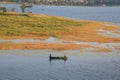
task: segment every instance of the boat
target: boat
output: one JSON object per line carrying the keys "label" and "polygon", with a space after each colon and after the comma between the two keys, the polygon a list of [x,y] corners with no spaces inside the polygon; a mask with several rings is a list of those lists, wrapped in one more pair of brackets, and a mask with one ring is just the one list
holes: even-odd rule
{"label": "boat", "polygon": [[50,60],[54,60],[52,59],[57,60],[62,60],[66,61],[67,60],[67,56],[65,55],[62,57],[56,56],[52,56],[50,53],[49,58]]}

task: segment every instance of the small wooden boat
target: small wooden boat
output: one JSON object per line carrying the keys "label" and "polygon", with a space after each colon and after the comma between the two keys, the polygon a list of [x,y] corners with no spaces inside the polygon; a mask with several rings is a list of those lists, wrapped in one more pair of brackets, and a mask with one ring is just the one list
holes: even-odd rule
{"label": "small wooden boat", "polygon": [[59,60],[65,60],[66,61],[67,60],[67,56],[65,55],[62,57],[55,56],[57,57],[54,56],[54,58],[50,53],[49,58],[50,60],[54,59]]}

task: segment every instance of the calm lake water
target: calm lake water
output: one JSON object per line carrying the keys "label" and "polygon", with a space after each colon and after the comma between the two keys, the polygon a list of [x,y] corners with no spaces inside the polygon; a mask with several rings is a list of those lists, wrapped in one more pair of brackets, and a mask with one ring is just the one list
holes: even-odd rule
{"label": "calm lake water", "polygon": [[[0,80],[120,80],[120,53],[118,52],[106,53],[102,53],[84,52],[80,52],[79,50],[71,51],[60,51],[44,50],[1,50],[0,53]],[[55,60],[49,61],[49,53],[52,51],[53,54],[51,55],[63,56],[65,53],[68,57],[68,59],[66,62],[62,60]]]}
{"label": "calm lake water", "polygon": [[[33,13],[44,14],[56,16],[60,16],[72,18],[76,19],[85,20],[95,20],[99,21],[112,22],[120,24],[120,14],[119,16],[120,12],[120,7],[84,7],[78,6],[80,7],[68,6],[42,6],[36,5],[31,8],[33,9],[31,9]],[[21,11],[20,6],[21,5],[15,4],[0,4],[0,6],[4,6],[8,8],[6,9],[12,10],[10,9],[15,8],[17,9],[15,10],[20,12]]]}
{"label": "calm lake water", "polygon": [[[69,50],[65,51],[45,50],[0,50],[0,80],[120,80],[120,53],[119,51],[115,51],[107,53],[101,52],[80,52],[80,50],[72,50],[74,51]],[[113,22],[119,24],[120,24],[120,7],[81,7],[57,6],[34,6],[32,9],[33,13],[37,13],[50,15],[57,16],[63,16],[76,19],[89,20],[93,20],[109,22]],[[59,60],[55,60],[49,61],[49,54],[52,53],[52,55],[59,56],[64,56],[65,54],[68,56],[68,60],[67,61]],[[0,4],[0,6],[4,6],[8,8],[10,10],[14,7],[15,7],[17,11],[21,11],[19,7],[20,5],[15,4],[13,5],[4,4]]]}

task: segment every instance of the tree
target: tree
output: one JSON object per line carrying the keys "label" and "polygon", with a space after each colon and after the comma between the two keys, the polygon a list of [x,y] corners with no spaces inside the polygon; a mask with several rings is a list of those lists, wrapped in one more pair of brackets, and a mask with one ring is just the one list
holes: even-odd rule
{"label": "tree", "polygon": [[25,13],[25,9],[28,8],[32,8],[33,4],[32,6],[32,0],[27,0],[26,4],[25,1],[25,0],[24,1],[20,7],[23,13]]}
{"label": "tree", "polygon": [[0,12],[2,12],[3,14],[8,11],[7,10],[5,7],[0,7]]}
{"label": "tree", "polygon": [[23,13],[25,13],[25,7],[26,9],[25,3],[22,3],[22,5],[20,7]]}
{"label": "tree", "polygon": [[11,11],[14,12],[15,12],[15,8],[12,8]]}

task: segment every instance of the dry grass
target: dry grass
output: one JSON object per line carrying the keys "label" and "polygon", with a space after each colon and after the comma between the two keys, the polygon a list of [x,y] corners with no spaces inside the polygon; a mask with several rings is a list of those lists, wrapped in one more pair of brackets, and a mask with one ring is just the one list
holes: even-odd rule
{"label": "dry grass", "polygon": [[115,49],[120,50],[120,46],[116,47],[115,48]]}
{"label": "dry grass", "polygon": [[0,15],[0,39],[15,39],[26,38],[41,39],[45,39],[51,36],[54,37],[67,40],[76,40],[84,42],[96,42],[103,43],[116,42],[120,42],[120,38],[112,38],[103,36],[98,34],[99,33],[99,29],[103,27],[107,30],[115,30],[118,28],[115,26],[104,27],[104,24],[103,22],[87,21],[81,21],[69,19],[61,17],[53,16],[44,15],[32,14],[28,17],[29,16],[21,16],[21,13],[6,13],[6,15]]}
{"label": "dry grass", "polygon": [[[0,43],[1,47],[0,45],[0,50],[17,50],[15,49],[20,50],[27,50],[25,49],[30,50],[45,49],[61,50],[75,50],[80,49],[81,52],[87,51],[88,50],[84,50],[82,49],[87,49],[91,48],[93,49],[89,51],[98,52],[111,52],[112,50],[108,48],[98,47],[94,47],[89,45],[79,44],[74,44],[68,43],[64,44],[58,43],[16,43],[6,42],[8,43],[4,42],[2,43]],[[116,47],[117,50],[120,50],[120,47]]]}
{"label": "dry grass", "polygon": [[51,44],[45,43],[0,43],[1,47],[0,45],[0,50],[4,50],[15,49],[48,49],[61,50],[73,50],[83,48],[88,48],[93,46],[87,45],[73,44],[66,44],[52,43]]}
{"label": "dry grass", "polygon": [[74,30],[76,31],[76,34],[70,35],[69,34],[66,36],[62,35],[60,38],[68,40],[75,40],[87,42],[96,42],[103,43],[116,42],[120,42],[120,38],[114,38],[102,36],[97,33],[99,33],[99,29],[105,25],[101,22],[88,22],[90,23],[84,26],[84,27],[73,29],[71,27],[71,31]]}
{"label": "dry grass", "polygon": [[112,33],[119,34],[120,34],[120,32],[116,32],[118,31]]}
{"label": "dry grass", "polygon": [[112,25],[106,26],[104,26],[103,29],[106,30],[114,31],[120,28],[116,26],[111,24]]}
{"label": "dry grass", "polygon": [[32,38],[36,37],[39,38],[43,36],[48,36],[59,37],[60,35],[67,34],[73,34],[74,32],[73,30],[72,33],[69,29],[72,27],[70,26],[74,26],[74,28],[79,27],[81,27],[87,24],[87,22],[80,21],[68,19],[60,17],[57,17],[53,16],[53,17],[45,15],[38,15],[32,14],[29,16],[24,16],[20,13],[14,13],[10,12],[12,13],[6,13],[5,15],[1,15],[0,18],[0,33],[1,39],[4,38],[10,37],[10,39],[12,38],[16,38],[20,37],[22,38],[26,37],[27,38],[31,37]]}
{"label": "dry grass", "polygon": [[112,50],[108,48],[97,47],[92,51],[97,52],[111,52]]}

